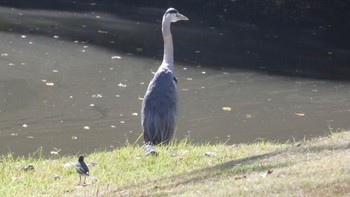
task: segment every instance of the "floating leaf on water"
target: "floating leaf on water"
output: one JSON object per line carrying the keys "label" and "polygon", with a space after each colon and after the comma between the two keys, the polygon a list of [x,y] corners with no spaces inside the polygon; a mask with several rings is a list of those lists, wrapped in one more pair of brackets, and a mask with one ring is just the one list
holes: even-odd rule
{"label": "floating leaf on water", "polygon": [[141,85],[144,85],[146,83],[144,82],[140,82]]}
{"label": "floating leaf on water", "polygon": [[118,86],[120,87],[124,87],[124,88],[128,86],[125,84],[119,83]]}
{"label": "floating leaf on water", "polygon": [[183,91],[189,91],[189,89],[185,88],[180,89]]}
{"label": "floating leaf on water", "polygon": [[192,81],[194,79],[192,78],[187,78],[187,80]]}
{"label": "floating leaf on water", "polygon": [[206,72],[204,71],[200,72],[203,74],[206,74]]}
{"label": "floating leaf on water", "polygon": [[90,107],[94,107],[96,105],[94,104],[90,104]]}
{"label": "floating leaf on water", "polygon": [[303,112],[295,112],[295,115],[300,117],[305,116],[305,113]]}
{"label": "floating leaf on water", "polygon": [[57,70],[52,70],[52,72],[56,73],[60,71]]}
{"label": "floating leaf on water", "polygon": [[116,128],[116,126],[115,125],[111,125],[111,128]]}
{"label": "floating leaf on water", "polygon": [[119,95],[114,95],[118,98],[121,96]]}
{"label": "floating leaf on water", "polygon": [[77,136],[72,136],[73,141],[74,140],[78,139]]}
{"label": "floating leaf on water", "polygon": [[93,97],[91,98],[102,98],[102,94],[95,94],[91,96]]}
{"label": "floating leaf on water", "polygon": [[4,57],[7,56],[9,55],[6,53],[3,53],[0,55]]}
{"label": "floating leaf on water", "polygon": [[138,100],[144,101],[143,100],[145,99],[142,97],[138,96]]}
{"label": "floating leaf on water", "polygon": [[139,48],[135,48],[135,51],[138,52],[142,52],[143,50],[144,49],[137,47]]}
{"label": "floating leaf on water", "polygon": [[84,53],[87,51],[85,50],[80,50]]}
{"label": "floating leaf on water", "polygon": [[50,151],[50,154],[53,155],[58,155],[60,153],[57,151]]}
{"label": "floating leaf on water", "polygon": [[126,122],[124,121],[120,121],[121,124],[124,124]]}
{"label": "floating leaf on water", "polygon": [[196,50],[195,53],[199,54],[201,52],[198,50]]}
{"label": "floating leaf on water", "polygon": [[27,136],[28,139],[33,139],[35,137],[31,136]]}
{"label": "floating leaf on water", "polygon": [[247,114],[246,117],[248,119],[250,119],[254,117],[253,115],[249,114]]}
{"label": "floating leaf on water", "polygon": [[83,48],[88,48],[88,46],[84,45]]}
{"label": "floating leaf on water", "polygon": [[21,38],[26,38],[28,36],[24,35],[21,35]]}
{"label": "floating leaf on water", "polygon": [[121,59],[121,57],[119,56],[112,56],[111,59]]}
{"label": "floating leaf on water", "polygon": [[100,33],[107,34],[108,32],[109,31],[99,30],[98,29],[98,33]]}
{"label": "floating leaf on water", "polygon": [[183,70],[187,70],[186,66],[185,68],[184,66]]}
{"label": "floating leaf on water", "polygon": [[46,86],[54,86],[54,83],[52,82],[46,82]]}
{"label": "floating leaf on water", "polygon": [[88,126],[84,126],[84,130],[89,130],[91,128]]}
{"label": "floating leaf on water", "polygon": [[23,124],[22,127],[27,128],[29,126],[27,124]]}
{"label": "floating leaf on water", "polygon": [[138,113],[134,112],[133,114],[132,112],[132,116],[138,116]]}
{"label": "floating leaf on water", "polygon": [[12,63],[7,64],[10,66],[14,66],[16,64]]}
{"label": "floating leaf on water", "polygon": [[232,110],[231,107],[222,107],[222,110],[227,111],[231,111]]}
{"label": "floating leaf on water", "polygon": [[95,18],[100,19],[101,17],[100,16],[96,16]]}
{"label": "floating leaf on water", "polygon": [[56,39],[58,39],[60,37],[56,35],[52,36]]}
{"label": "floating leaf on water", "polygon": [[34,43],[30,41],[27,43],[32,44]]}

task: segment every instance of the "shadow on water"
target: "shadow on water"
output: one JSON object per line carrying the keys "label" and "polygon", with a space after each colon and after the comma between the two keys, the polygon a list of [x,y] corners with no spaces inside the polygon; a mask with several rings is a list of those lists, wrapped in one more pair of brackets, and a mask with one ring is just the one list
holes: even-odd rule
{"label": "shadow on water", "polygon": [[[252,4],[252,11],[248,11],[247,6],[241,2],[235,3],[223,0],[222,5],[208,1],[199,7],[194,0],[187,3],[170,1],[145,3],[141,1],[125,1],[115,2],[107,0],[97,2],[91,1],[68,1],[50,2],[37,0],[29,1],[3,1],[1,5],[17,7],[24,10],[13,10],[6,15],[12,20],[3,20],[0,27],[2,31],[22,34],[26,33],[51,37],[57,34],[60,38],[71,41],[79,40],[112,50],[128,53],[134,53],[138,49],[143,49],[137,55],[160,59],[162,55],[162,42],[160,28],[161,15],[168,6],[176,6],[190,18],[190,22],[173,26],[173,33],[176,40],[176,59],[191,65],[210,67],[215,69],[234,68],[254,71],[277,75],[303,77],[332,80],[349,80],[350,67],[348,63],[350,59],[350,42],[347,38],[350,31],[350,25],[348,21],[341,25],[313,17],[300,19],[288,10],[289,18],[281,14],[280,19],[270,19],[274,16],[265,15],[265,19],[259,19],[257,14],[252,13],[258,9],[267,9],[258,3]],[[246,10],[248,16],[242,16],[242,10]],[[298,20],[306,20],[307,24],[301,22],[297,25]],[[240,10],[237,6],[243,6]],[[293,17],[294,21],[289,21]]]}

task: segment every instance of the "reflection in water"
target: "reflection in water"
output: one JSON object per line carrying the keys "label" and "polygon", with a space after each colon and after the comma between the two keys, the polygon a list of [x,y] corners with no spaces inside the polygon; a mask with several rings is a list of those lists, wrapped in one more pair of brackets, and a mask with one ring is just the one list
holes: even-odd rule
{"label": "reflection in water", "polygon": [[[154,46],[148,48],[137,41],[127,46],[123,38],[130,40],[134,31],[139,31],[143,28],[160,30],[159,24],[140,23],[104,16],[101,27],[88,20],[97,20],[99,15],[65,13],[61,12],[53,13],[51,17],[44,11],[27,11],[1,8],[0,61],[0,153],[4,154],[11,151],[17,154],[28,154],[43,146],[46,153],[55,148],[60,149],[62,154],[92,151],[96,149],[109,149],[129,143],[134,143],[141,133],[139,112],[142,98],[154,71],[159,67],[160,58],[147,58],[141,53],[148,53],[161,58],[161,45],[152,33],[145,33],[145,37],[156,40]],[[175,70],[179,83],[180,103],[176,138],[181,139],[188,136],[195,142],[221,142],[234,143],[251,142],[258,138],[266,138],[276,140],[322,135],[329,131],[329,127],[336,128],[349,128],[348,118],[350,113],[350,84],[346,82],[335,82],[269,75],[259,72],[247,71],[230,68],[214,68],[178,60]],[[99,42],[106,42],[118,49],[125,46],[129,52],[121,52],[110,47],[100,47]],[[201,45],[197,48],[188,48],[194,56],[202,53]],[[65,18],[66,22],[56,21],[57,17]],[[83,30],[88,36],[78,37]],[[117,31],[122,34],[114,35],[113,29]],[[115,26],[110,26],[110,19]]]}

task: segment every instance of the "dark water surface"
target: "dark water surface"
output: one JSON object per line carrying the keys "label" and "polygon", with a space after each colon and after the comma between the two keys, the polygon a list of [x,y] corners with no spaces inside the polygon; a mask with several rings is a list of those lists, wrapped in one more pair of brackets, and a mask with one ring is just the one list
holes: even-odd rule
{"label": "dark water surface", "polygon": [[[5,154],[11,151],[17,155],[26,155],[35,151],[42,145],[45,155],[58,148],[61,154],[73,154],[105,149],[109,150],[130,143],[134,143],[141,133],[140,124],[140,113],[141,101],[149,81],[161,62],[162,52],[162,40],[160,30],[160,18],[163,10],[139,9],[138,14],[148,16],[147,20],[140,17],[131,19],[105,13],[93,12],[77,12],[17,9],[2,7],[0,13],[0,153]],[[332,128],[350,129],[350,81],[344,66],[349,64],[349,50],[332,45],[322,40],[324,33],[322,28],[316,27],[307,30],[281,33],[281,31],[265,30],[255,26],[243,23],[217,27],[194,19],[187,22],[173,24],[176,61],[175,71],[179,82],[180,99],[176,139],[182,139],[188,136],[195,142],[226,142],[230,144],[236,143],[251,142],[259,138],[275,140],[283,140],[324,135]]]}

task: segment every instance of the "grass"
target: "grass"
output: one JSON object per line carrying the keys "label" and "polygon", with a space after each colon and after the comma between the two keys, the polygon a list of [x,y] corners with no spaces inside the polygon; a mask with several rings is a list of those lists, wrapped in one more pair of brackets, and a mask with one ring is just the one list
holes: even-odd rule
{"label": "grass", "polygon": [[[124,147],[111,152],[96,152],[86,156],[86,162],[97,162],[96,166],[90,166],[90,171],[98,180],[87,179],[88,183],[85,187],[78,185],[79,177],[73,167],[64,167],[64,164],[77,160],[76,156],[62,156],[57,155],[49,159],[38,156],[14,158],[10,155],[1,156],[0,169],[0,196],[348,196],[350,192],[350,132],[331,133],[331,136],[298,142],[276,143],[262,141],[251,144],[242,144],[231,146],[223,144],[213,145],[193,145],[185,140],[168,146],[157,147],[160,155],[144,157],[145,152],[139,147],[131,146]],[[28,165],[34,166],[34,170],[23,170]],[[206,156],[205,152],[216,153],[212,157]]]}

